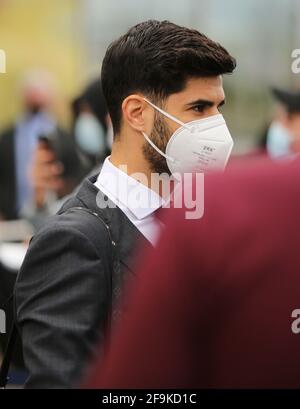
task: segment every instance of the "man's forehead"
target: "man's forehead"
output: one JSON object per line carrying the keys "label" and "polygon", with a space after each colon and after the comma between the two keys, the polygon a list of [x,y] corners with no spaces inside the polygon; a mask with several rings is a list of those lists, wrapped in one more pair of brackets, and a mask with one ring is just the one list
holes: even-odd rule
{"label": "man's forehead", "polygon": [[187,81],[186,86],[184,90],[177,94],[177,97],[181,98],[183,103],[188,103],[200,99],[209,100],[218,103],[225,99],[225,95],[223,87],[223,81],[222,76],[213,76],[215,77],[192,78]]}

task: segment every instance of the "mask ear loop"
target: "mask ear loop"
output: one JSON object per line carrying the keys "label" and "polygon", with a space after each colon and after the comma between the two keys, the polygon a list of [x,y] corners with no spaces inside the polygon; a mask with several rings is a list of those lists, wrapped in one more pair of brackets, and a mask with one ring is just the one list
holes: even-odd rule
{"label": "mask ear loop", "polygon": [[158,107],[147,99],[145,98],[143,98],[144,100],[156,110],[160,112],[163,115],[167,117],[171,120],[180,125],[186,129],[190,130],[190,128],[183,122],[179,120],[170,114],[166,112],[160,108]]}
{"label": "mask ear loop", "polygon": [[158,148],[151,140],[147,135],[146,133],[142,132],[142,133],[144,137],[153,148],[164,157],[172,162],[175,162],[174,158],[171,157],[167,155]]}
{"label": "mask ear loop", "polygon": [[[160,113],[176,123],[180,125],[186,129],[190,130],[190,128],[183,122],[179,120],[170,114],[158,107],[146,98],[143,98],[145,102],[146,102],[156,110],[160,112]],[[164,157],[170,161],[175,163],[175,159],[167,155],[158,148],[151,140],[146,133],[142,132],[142,133],[144,137],[153,148]]]}

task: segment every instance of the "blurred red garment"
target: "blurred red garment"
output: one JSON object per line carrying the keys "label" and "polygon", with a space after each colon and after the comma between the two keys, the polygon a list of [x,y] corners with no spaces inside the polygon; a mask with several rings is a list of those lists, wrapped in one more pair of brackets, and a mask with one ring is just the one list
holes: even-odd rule
{"label": "blurred red garment", "polygon": [[205,179],[205,216],[198,220],[184,220],[184,210],[171,210],[167,216],[167,230],[162,236],[156,250],[149,252],[140,264],[140,270],[130,298],[128,311],[116,332],[108,355],[93,368],[84,387],[98,388],[300,388],[300,321],[299,317],[300,301],[300,182],[300,159],[289,164],[281,165],[265,162],[250,168],[240,167],[231,168],[225,176],[214,175]]}

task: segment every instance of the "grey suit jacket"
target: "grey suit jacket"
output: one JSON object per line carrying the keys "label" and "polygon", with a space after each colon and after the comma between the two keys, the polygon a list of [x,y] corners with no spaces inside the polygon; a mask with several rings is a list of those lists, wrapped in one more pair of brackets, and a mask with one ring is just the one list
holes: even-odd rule
{"label": "grey suit jacket", "polygon": [[[111,322],[112,298],[117,304],[123,285],[123,281],[134,274],[135,249],[138,240],[141,246],[150,246],[150,244],[118,207],[101,209],[97,206],[96,197],[105,197],[94,185],[97,176],[85,180],[75,197],[68,200],[57,214],[49,219],[48,223],[34,236],[17,279],[15,294],[16,321],[22,340],[25,365],[30,373],[25,388],[68,388],[76,386],[81,379],[86,366],[92,356],[95,345],[102,342]],[[78,206],[85,207],[97,213],[108,226],[117,249],[116,255],[112,257],[110,242],[104,225],[89,213],[67,210]]]}

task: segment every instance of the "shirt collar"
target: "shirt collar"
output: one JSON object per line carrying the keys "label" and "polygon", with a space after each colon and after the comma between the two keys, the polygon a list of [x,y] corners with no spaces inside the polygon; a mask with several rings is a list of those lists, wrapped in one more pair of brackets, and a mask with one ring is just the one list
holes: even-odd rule
{"label": "shirt collar", "polygon": [[104,162],[97,180],[95,184],[100,190],[107,194],[112,201],[116,204],[121,204],[132,212],[137,219],[142,219],[151,215],[164,204],[164,200],[154,191],[132,177],[111,163],[108,156]]}

